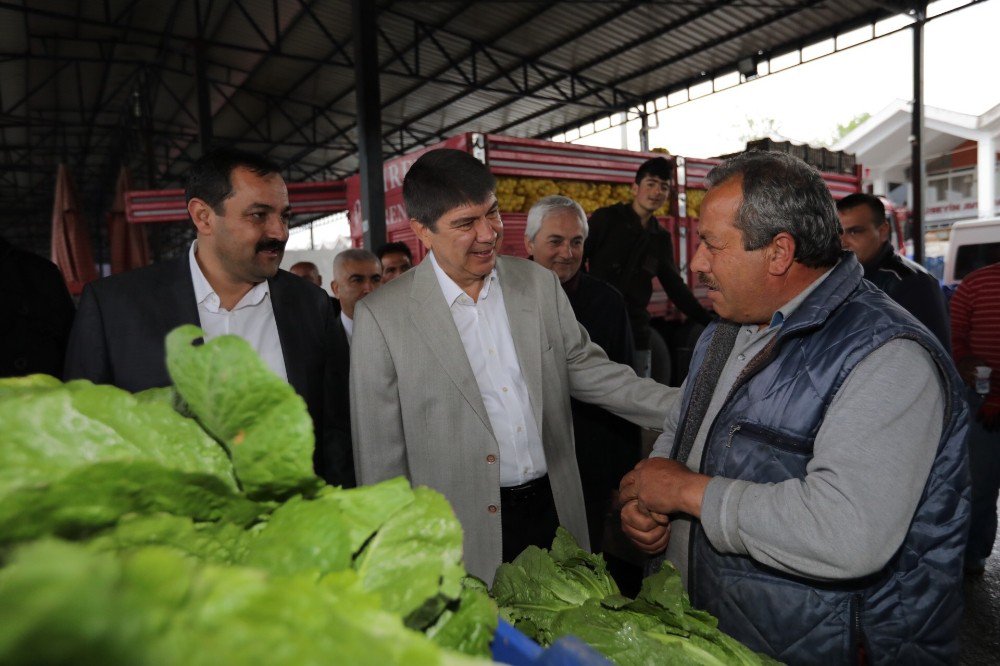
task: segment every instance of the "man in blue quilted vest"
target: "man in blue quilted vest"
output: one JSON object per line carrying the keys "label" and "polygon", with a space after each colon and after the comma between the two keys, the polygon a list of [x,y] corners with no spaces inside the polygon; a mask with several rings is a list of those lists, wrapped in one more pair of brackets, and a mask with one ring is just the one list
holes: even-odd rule
{"label": "man in blue quilted vest", "polygon": [[747,152],[712,170],[698,228],[701,243],[691,263],[722,319],[708,327],[698,342],[681,400],[669,411],[653,453],[622,480],[623,528],[638,547],[651,554],[662,553],[679,568],[694,605],[717,615],[722,629],[754,649],[789,663],[856,664],[950,663],[957,655],[957,633],[962,613],[961,581],[969,512],[968,462],[964,442],[968,412],[954,366],[939,342],[907,312],[862,277],[864,271],[852,253],[841,251],[840,226],[834,202],[819,173],[799,160],[780,153]]}

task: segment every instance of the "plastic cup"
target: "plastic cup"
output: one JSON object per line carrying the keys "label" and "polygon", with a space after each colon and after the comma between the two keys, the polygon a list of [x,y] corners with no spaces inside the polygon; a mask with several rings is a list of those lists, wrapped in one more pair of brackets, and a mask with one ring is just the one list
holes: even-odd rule
{"label": "plastic cup", "polygon": [[990,392],[990,380],[992,369],[987,366],[975,366],[975,389],[978,394],[985,395]]}

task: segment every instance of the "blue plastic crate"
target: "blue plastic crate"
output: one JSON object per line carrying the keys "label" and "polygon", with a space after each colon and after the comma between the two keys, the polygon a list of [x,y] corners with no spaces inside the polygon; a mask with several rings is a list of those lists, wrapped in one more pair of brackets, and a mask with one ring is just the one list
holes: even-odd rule
{"label": "blue plastic crate", "polygon": [[572,636],[561,638],[546,650],[504,620],[500,620],[491,648],[493,661],[514,666],[614,666],[605,657],[582,641]]}

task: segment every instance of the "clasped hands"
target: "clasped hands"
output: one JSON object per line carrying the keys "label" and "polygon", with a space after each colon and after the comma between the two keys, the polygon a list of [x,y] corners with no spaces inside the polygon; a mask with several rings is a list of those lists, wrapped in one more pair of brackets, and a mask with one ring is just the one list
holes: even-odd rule
{"label": "clasped hands", "polygon": [[670,534],[669,514],[681,512],[696,517],[700,516],[701,501],[710,477],[690,471],[684,464],[665,458],[654,457],[639,462],[634,469],[624,476],[620,484],[619,495],[622,529],[626,535],[640,551],[650,554],[657,554],[666,548]]}

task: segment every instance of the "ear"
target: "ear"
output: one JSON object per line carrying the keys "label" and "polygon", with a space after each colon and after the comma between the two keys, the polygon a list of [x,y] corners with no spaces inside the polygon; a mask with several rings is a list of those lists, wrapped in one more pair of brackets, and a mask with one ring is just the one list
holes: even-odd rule
{"label": "ear", "polygon": [[637,183],[632,183],[631,187],[631,191],[633,198],[637,196],[639,191],[639,187]]}
{"label": "ear", "polygon": [[213,209],[203,200],[199,198],[192,198],[187,205],[187,210],[196,228],[198,234],[203,235],[210,235],[212,230],[212,224],[215,214]]}
{"label": "ear", "polygon": [[332,280],[330,284],[331,292],[335,298],[340,299],[339,294],[339,286],[337,280]]}
{"label": "ear", "polygon": [[532,241],[526,236],[524,238],[524,244],[525,250],[527,255],[530,256],[534,254]]}
{"label": "ear", "polygon": [[781,232],[772,239],[771,243],[766,250],[767,255],[769,273],[776,276],[786,274],[794,263],[795,250],[796,248],[794,239],[788,232]]}
{"label": "ear", "polygon": [[888,222],[884,222],[879,228],[879,237],[880,243],[884,243],[888,240],[890,232],[890,226]]}
{"label": "ear", "polygon": [[433,233],[429,228],[412,217],[410,220],[410,225],[411,229],[427,250],[432,250],[433,242]]}

